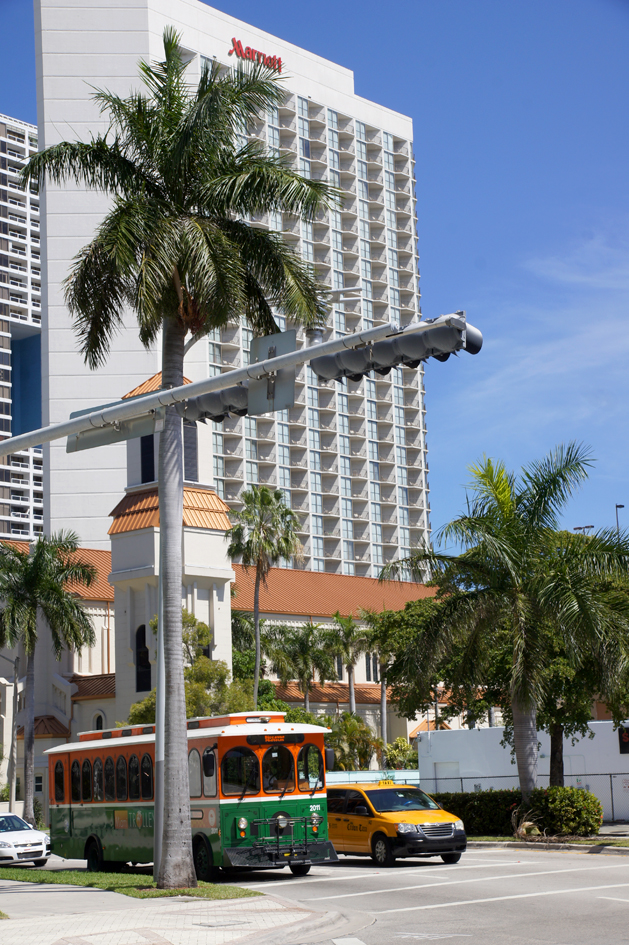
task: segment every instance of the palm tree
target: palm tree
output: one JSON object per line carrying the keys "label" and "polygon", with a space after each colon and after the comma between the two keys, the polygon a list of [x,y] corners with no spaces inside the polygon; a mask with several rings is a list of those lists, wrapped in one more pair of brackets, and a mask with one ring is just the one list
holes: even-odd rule
{"label": "palm tree", "polygon": [[58,659],[64,647],[78,651],[84,646],[93,646],[95,638],[91,620],[77,594],[81,586],[88,587],[95,578],[95,568],[77,559],[78,536],[71,532],[61,532],[53,537],[42,536],[26,550],[7,544],[0,545],[0,647],[22,645],[26,656],[24,743],[24,818],[35,827],[34,806],[35,651],[38,640],[38,619],[44,618],[50,630],[55,654]]}
{"label": "palm tree", "polygon": [[[297,323],[319,325],[325,314],[314,272],[277,234],[249,224],[250,216],[280,210],[308,219],[339,196],[324,181],[305,180],[257,143],[241,144],[248,123],[283,100],[284,91],[269,67],[247,63],[226,71],[217,63],[204,68],[197,89],[188,84],[177,32],[168,27],[164,32],[164,62],[139,65],[144,89],[123,98],[105,91],[95,92],[95,101],[110,120],[110,131],[87,142],[63,142],[34,155],[23,171],[23,180],[64,182],[69,179],[112,196],[112,206],[91,243],[80,251],[66,283],[66,298],[87,364],[96,369],[108,356],[113,335],[122,328],[124,311],[130,307],[137,316],[141,342],[148,348],[162,338],[162,386],[181,386],[185,351],[210,330],[243,317],[256,333],[277,332],[272,305]],[[181,613],[181,536],[183,504],[182,420],[174,407],[168,407],[160,440],[158,469],[161,543],[161,570],[164,628],[165,693],[169,708],[165,721],[164,820],[158,886],[166,888],[195,885],[190,828]]]}
{"label": "palm tree", "polygon": [[333,657],[326,646],[326,636],[322,634],[320,625],[308,623],[299,628],[286,631],[283,627],[270,646],[266,651],[272,662],[272,668],[284,685],[291,680],[296,679],[304,695],[304,710],[310,712],[310,687],[316,674],[322,687],[326,681],[336,679]]}
{"label": "palm tree", "polygon": [[285,504],[283,491],[279,490],[272,491],[266,486],[252,485],[251,489],[242,494],[243,509],[231,513],[237,521],[229,534],[232,538],[227,553],[233,557],[239,557],[245,570],[255,567],[254,606],[255,657],[253,707],[257,708],[261,658],[259,593],[261,584],[266,585],[266,579],[271,566],[301,553],[301,545],[297,537],[299,518]]}
{"label": "palm tree", "polygon": [[342,616],[338,610],[334,615],[335,628],[328,633],[331,654],[340,658],[348,673],[349,697],[349,711],[353,716],[356,712],[356,706],[354,682],[354,669],[360,657],[367,649],[369,641],[369,629],[359,624],[352,616]]}
{"label": "palm tree", "polygon": [[384,748],[386,748],[388,742],[387,695],[387,674],[395,654],[395,648],[383,630],[383,622],[381,618],[386,616],[387,611],[379,615],[376,611],[362,610],[360,615],[369,628],[367,648],[370,651],[375,650],[378,654],[380,686],[380,702],[381,736]]}
{"label": "palm tree", "polygon": [[409,672],[417,672],[417,665],[428,675],[453,643],[464,646],[463,661],[482,676],[484,657],[497,627],[507,629],[511,656],[509,688],[513,720],[513,738],[521,790],[525,801],[537,783],[537,710],[544,695],[545,648],[542,640],[548,626],[554,626],[575,666],[594,652],[607,668],[610,685],[617,667],[605,659],[605,648],[620,634],[627,642],[629,607],[625,594],[609,592],[608,579],[626,575],[629,564],[629,539],[615,530],[602,530],[585,541],[581,536],[559,531],[559,514],[574,491],[586,478],[592,461],[586,449],[573,443],[556,448],[544,459],[524,467],[519,477],[487,458],[471,469],[472,479],[466,512],[447,524],[438,535],[438,541],[460,544],[464,550],[459,555],[438,554],[424,548],[382,570],[381,580],[397,576],[407,569],[419,580],[428,564],[440,586],[441,605],[434,609],[418,645],[407,655]]}

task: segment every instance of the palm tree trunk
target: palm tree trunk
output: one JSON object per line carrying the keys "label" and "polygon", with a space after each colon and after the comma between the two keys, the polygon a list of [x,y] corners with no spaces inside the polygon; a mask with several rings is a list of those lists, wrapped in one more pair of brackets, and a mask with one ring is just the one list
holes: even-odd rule
{"label": "palm tree trunk", "polygon": [[356,710],[355,694],[354,687],[354,666],[347,666],[348,677],[349,691],[349,711],[355,714]]}
{"label": "palm tree trunk", "polygon": [[387,691],[386,680],[382,673],[383,668],[381,663],[380,671],[381,675],[380,712],[381,710],[381,735],[385,749],[388,742],[387,721]]}
{"label": "palm tree trunk", "polygon": [[564,782],[563,740],[564,734],[564,726],[560,723],[554,723],[551,728],[550,755],[550,778],[549,782],[550,786],[564,787]]}
{"label": "palm tree trunk", "polygon": [[523,803],[527,803],[532,790],[536,787],[538,748],[538,738],[536,718],[536,707],[534,703],[526,704],[520,702],[516,696],[512,695],[513,730],[514,734],[514,746]]}
{"label": "palm tree trunk", "polygon": [[258,694],[260,674],[261,658],[260,624],[259,607],[259,597],[261,577],[261,572],[257,567],[254,591],[254,620],[255,644],[254,692],[253,690],[254,710],[258,708]]}
{"label": "palm tree trunk", "polygon": [[[162,581],[165,696],[167,708],[164,729],[164,813],[161,860],[157,885],[160,889],[196,886],[192,849],[187,748],[187,728],[183,668],[182,617],[182,556],[183,478],[182,423],[173,406],[167,407],[164,428],[160,438],[159,463],[159,503],[163,574]],[[164,388],[182,385],[185,329],[177,320],[169,318],[164,320],[162,370]]]}
{"label": "palm tree trunk", "polygon": [[26,675],[24,693],[25,698],[24,725],[24,802],[23,819],[33,826],[36,825],[34,813],[34,732],[35,710],[35,656],[34,651],[27,654]]}
{"label": "palm tree trunk", "polygon": [[305,685],[304,694],[304,707],[305,711],[310,712],[309,691],[309,686],[310,684],[308,680]]}

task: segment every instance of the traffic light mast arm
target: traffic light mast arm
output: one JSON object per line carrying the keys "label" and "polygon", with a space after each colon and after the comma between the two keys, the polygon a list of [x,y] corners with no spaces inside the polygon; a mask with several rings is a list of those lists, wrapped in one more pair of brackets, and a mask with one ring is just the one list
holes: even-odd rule
{"label": "traffic light mast arm", "polygon": [[430,322],[416,322],[401,330],[390,323],[320,344],[307,347],[210,378],[173,388],[122,401],[38,430],[8,438],[0,443],[0,456],[22,450],[65,437],[108,426],[116,426],[120,423],[151,414],[161,407],[183,402],[202,394],[223,390],[246,381],[272,374],[281,369],[296,367],[320,356],[335,354],[351,348],[372,344],[389,337],[396,337],[428,331],[439,325],[449,326],[465,330],[465,319],[458,314],[441,316]]}

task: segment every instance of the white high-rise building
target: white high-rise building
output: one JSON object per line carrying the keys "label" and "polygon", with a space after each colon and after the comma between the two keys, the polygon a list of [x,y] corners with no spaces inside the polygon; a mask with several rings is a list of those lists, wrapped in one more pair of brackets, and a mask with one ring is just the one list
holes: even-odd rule
{"label": "white high-rise building", "polygon": [[[23,189],[19,176],[27,158],[37,150],[37,127],[19,120],[0,114],[0,440],[41,426],[41,264],[39,208],[39,194],[36,185]],[[0,459],[0,535],[30,539],[43,531],[43,461],[41,448],[20,451]]]}
{"label": "white high-rise building", "polygon": [[[245,130],[243,143],[254,138],[288,158],[303,175],[329,180],[344,192],[342,207],[306,224],[286,214],[251,220],[254,225],[281,231],[314,266],[321,281],[336,292],[325,339],[389,321],[405,326],[420,314],[412,119],[354,94],[353,72],[194,0],[135,0],[35,0],[38,68],[38,115],[41,145],[47,146],[65,138],[85,140],[107,126],[90,97],[95,86],[125,95],[138,86],[137,60],[161,58],[163,28],[172,24],[180,33],[191,83],[199,79],[205,58],[231,66],[238,58],[264,60],[285,77],[286,101]],[[382,564],[403,554],[429,532],[427,461],[422,371],[400,368],[356,382],[320,382],[307,366],[298,374],[295,407],[280,414],[228,419],[213,428],[213,481],[220,496],[237,507],[242,490],[254,482],[280,487],[300,516],[306,568],[376,577]],[[75,253],[89,241],[108,204],[104,196],[71,186],[47,186],[42,198],[42,221],[47,247],[44,284],[43,373],[44,423],[66,419],[70,412],[114,400],[159,370],[159,354],[142,350],[132,316],[117,337],[107,365],[93,373],[81,362],[61,288]],[[46,446],[46,530],[74,527],[89,547],[107,546],[108,516],[126,485],[126,452],[123,444],[66,456],[64,443]],[[191,348],[184,373],[192,380],[228,370],[247,362],[252,332],[245,326],[232,324]]]}

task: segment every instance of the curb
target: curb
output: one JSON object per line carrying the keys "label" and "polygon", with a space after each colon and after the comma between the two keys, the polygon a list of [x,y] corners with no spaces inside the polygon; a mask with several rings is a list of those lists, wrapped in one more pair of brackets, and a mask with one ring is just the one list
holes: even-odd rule
{"label": "curb", "polygon": [[293,912],[297,909],[305,913],[306,917],[286,925],[278,927],[262,935],[258,933],[250,934],[233,942],[243,943],[255,941],[257,945],[314,945],[314,943],[329,942],[330,938],[340,933],[344,934],[356,932],[374,923],[376,918],[368,914],[349,911],[333,911],[319,913],[306,907],[297,901],[284,899],[277,896],[267,896],[283,906],[290,908]]}
{"label": "curb", "polygon": [[629,856],[629,847],[619,847],[607,844],[598,844],[590,846],[583,844],[553,843],[530,843],[519,841],[498,841],[494,842],[488,841],[468,841],[467,848],[495,848],[575,852],[593,855],[612,855]]}

